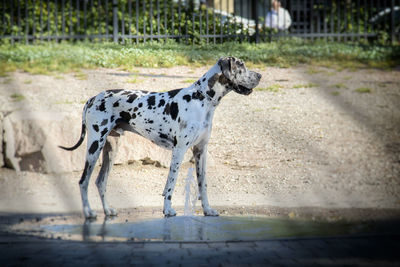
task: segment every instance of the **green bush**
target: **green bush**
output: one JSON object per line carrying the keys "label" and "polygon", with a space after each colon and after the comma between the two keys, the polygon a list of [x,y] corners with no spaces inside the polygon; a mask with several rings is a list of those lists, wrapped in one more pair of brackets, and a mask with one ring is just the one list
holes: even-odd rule
{"label": "green bush", "polygon": [[[3,2],[4,22],[0,30],[0,35],[14,35],[24,38],[28,35],[36,38],[51,39],[53,35],[63,39],[72,36],[77,36],[93,35],[85,38],[96,41],[111,41],[113,30],[113,12],[112,1],[40,1],[29,0],[25,1],[11,0]],[[241,23],[231,19],[229,24],[222,22],[220,16],[204,5],[195,8],[193,1],[188,1],[188,5],[182,5],[187,1],[159,0],[144,1],[132,0],[119,0],[117,6],[118,10],[117,14],[118,20],[119,34],[137,35],[140,41],[152,38],[148,35],[186,35],[189,43],[201,43],[200,35],[209,34],[232,33],[242,28],[241,34],[246,35],[247,31]],[[106,33],[110,35],[107,39],[103,38]]]}

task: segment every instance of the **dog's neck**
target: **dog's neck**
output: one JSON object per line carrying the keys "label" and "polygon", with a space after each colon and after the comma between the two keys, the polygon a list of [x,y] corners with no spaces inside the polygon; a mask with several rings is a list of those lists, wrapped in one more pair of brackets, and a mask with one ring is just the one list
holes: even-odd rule
{"label": "dog's neck", "polygon": [[230,81],[223,75],[220,67],[217,63],[195,83],[194,82],[194,86],[198,91],[209,103],[211,103],[214,107],[218,105],[223,96],[224,96],[230,91],[229,86]]}

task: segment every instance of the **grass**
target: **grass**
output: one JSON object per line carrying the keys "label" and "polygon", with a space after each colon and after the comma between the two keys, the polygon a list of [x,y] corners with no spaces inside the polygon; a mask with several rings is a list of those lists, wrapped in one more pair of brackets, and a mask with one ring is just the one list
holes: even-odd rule
{"label": "grass", "polygon": [[77,79],[82,80],[87,80],[88,77],[87,74],[80,72],[78,72],[74,75]]}
{"label": "grass", "polygon": [[187,83],[191,84],[197,81],[196,79],[187,79],[180,82],[183,83]]}
{"label": "grass", "polygon": [[67,100],[59,100],[61,101],[56,101],[55,104],[66,104],[71,105],[69,104],[74,104],[74,102]]}
{"label": "grass", "polygon": [[311,67],[307,69],[306,73],[311,75],[313,74],[317,74],[323,72],[322,70],[319,70],[314,67]]}
{"label": "grass", "polygon": [[340,92],[336,91],[334,91],[330,93],[334,96],[339,96],[340,94]]}
{"label": "grass", "polygon": [[366,93],[370,93],[373,91],[369,88],[365,87],[363,87],[355,89],[355,91],[362,94]]}
{"label": "grass", "polygon": [[275,84],[271,85],[267,87],[256,87],[256,90],[259,91],[265,91],[274,92],[278,92],[280,88],[281,89],[284,88],[282,85],[278,84]]}
{"label": "grass", "polygon": [[8,77],[4,79],[2,83],[3,84],[9,84],[13,81],[12,78]]}
{"label": "grass", "polygon": [[10,96],[12,100],[12,101],[16,102],[23,101],[25,99],[25,95],[24,97],[23,95],[18,93],[15,93]]}
{"label": "grass", "polygon": [[348,88],[345,84],[341,83],[338,83],[331,86],[334,88],[341,89],[347,89]]}
{"label": "grass", "polygon": [[[244,60],[248,66],[262,67],[269,66],[288,67],[300,64],[309,64],[313,66],[326,66],[338,69],[371,67],[384,68],[389,68],[400,64],[400,46],[378,46],[374,45],[366,46],[354,44],[312,42],[291,38],[273,42],[256,44],[250,43],[239,43],[235,42],[213,45],[184,45],[169,41],[165,43],[161,42],[156,42],[134,45],[123,45],[111,43],[90,43],[86,42],[68,43],[45,43],[33,45],[17,44],[0,44],[0,76],[4,76],[17,69],[34,74],[44,74],[76,72],[82,69],[96,68],[100,67],[109,68],[116,68],[131,71],[136,67],[169,67],[181,65],[194,67],[214,64],[222,56],[235,56]],[[312,74],[319,71],[314,67],[310,67],[308,72]]]}
{"label": "grass", "polygon": [[143,82],[143,80],[138,78],[136,77],[138,76],[133,76],[133,78],[129,79],[126,80],[127,83],[135,84]]}
{"label": "grass", "polygon": [[292,87],[294,89],[305,88],[309,88],[316,87],[317,85],[313,83],[309,83],[307,84],[297,84]]}

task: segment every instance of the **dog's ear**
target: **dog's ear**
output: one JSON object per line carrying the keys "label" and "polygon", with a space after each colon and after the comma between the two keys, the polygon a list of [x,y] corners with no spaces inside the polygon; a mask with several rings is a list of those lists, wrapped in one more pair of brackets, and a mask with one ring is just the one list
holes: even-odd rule
{"label": "dog's ear", "polygon": [[226,57],[224,58],[220,58],[218,62],[219,65],[221,69],[222,73],[227,79],[232,81],[234,77],[234,74],[233,74],[236,69],[236,65],[234,61],[234,58],[230,57]]}

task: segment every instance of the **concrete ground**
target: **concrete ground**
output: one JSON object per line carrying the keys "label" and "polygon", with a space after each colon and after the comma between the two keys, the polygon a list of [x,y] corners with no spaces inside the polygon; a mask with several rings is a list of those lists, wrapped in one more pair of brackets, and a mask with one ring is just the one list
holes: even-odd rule
{"label": "concrete ground", "polygon": [[[303,219],[284,217],[259,217],[248,215],[232,215],[233,211],[227,208],[229,214],[214,218],[200,216],[190,217],[180,216],[166,219],[162,218],[161,214],[153,211],[139,212],[132,210],[122,212],[118,217],[112,220],[99,218],[95,221],[85,221],[80,214],[41,215],[37,214],[26,215],[22,214],[0,214],[0,266],[122,266],[126,265],[153,266],[400,266],[400,236],[398,216],[394,213],[385,219],[377,220],[385,214],[372,213],[378,217],[365,221],[345,220],[341,222],[315,221],[309,218]],[[212,237],[219,233],[221,237]]]}
{"label": "concrete ground", "polygon": [[381,235],[371,236],[279,239],[245,242],[84,242],[42,239],[31,237],[2,234],[0,238],[0,266],[120,266],[124,265],[185,266],[400,266],[400,235],[391,236]]}

